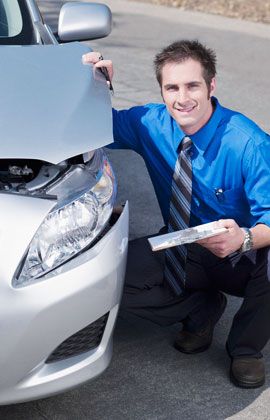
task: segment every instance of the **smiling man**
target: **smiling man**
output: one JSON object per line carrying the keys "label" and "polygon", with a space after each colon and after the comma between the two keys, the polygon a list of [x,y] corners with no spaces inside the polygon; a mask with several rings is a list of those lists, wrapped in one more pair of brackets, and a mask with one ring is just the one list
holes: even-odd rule
{"label": "smiling man", "polygon": [[[230,377],[235,385],[247,388],[257,388],[265,382],[265,374],[261,351],[270,337],[270,280],[269,257],[270,235],[270,147],[269,136],[250,120],[241,114],[223,107],[213,95],[215,90],[216,60],[215,53],[197,41],[182,40],[168,46],[155,57],[156,76],[160,86],[164,104],[149,104],[119,111],[113,110],[114,140],[113,148],[131,148],[143,157],[152,180],[167,230],[172,231],[209,222],[216,221],[218,226],[227,228],[227,232],[191,245],[171,248],[165,251],[165,266],[163,279],[150,281],[147,273],[130,281],[125,288],[123,304],[126,309],[164,325],[183,320],[183,327],[175,341],[175,347],[182,352],[192,354],[206,350],[211,344],[215,325],[225,309],[226,299],[222,292],[244,298],[240,308],[234,318],[226,345],[231,361]],[[106,66],[112,76],[112,66],[110,61],[99,61],[99,53],[90,53],[84,57],[85,62],[96,63],[96,67]],[[141,250],[141,264],[147,250]]]}
{"label": "smiling man", "polygon": [[175,119],[186,135],[191,135],[195,133],[208,122],[213,112],[213,105],[210,99],[215,89],[215,80],[214,76],[210,81],[204,79],[202,72],[202,67],[200,63],[191,58],[179,63],[169,62],[160,69],[158,64],[157,72],[157,76],[162,89],[162,94],[163,100],[167,107],[168,113]]}

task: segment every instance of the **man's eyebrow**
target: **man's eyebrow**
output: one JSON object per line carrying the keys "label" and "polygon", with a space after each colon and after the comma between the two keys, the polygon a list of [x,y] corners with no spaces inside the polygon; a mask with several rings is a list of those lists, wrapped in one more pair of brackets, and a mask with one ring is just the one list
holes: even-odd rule
{"label": "man's eyebrow", "polygon": [[169,83],[165,85],[164,84],[164,88],[177,87],[178,87],[178,84],[174,83]]}
{"label": "man's eyebrow", "polygon": [[[194,80],[192,81],[186,82],[185,84],[186,86],[195,85],[201,85],[202,83],[202,82],[198,80]],[[169,83],[165,85],[164,84],[164,88],[168,88],[177,87],[178,89],[178,84],[176,83]]]}

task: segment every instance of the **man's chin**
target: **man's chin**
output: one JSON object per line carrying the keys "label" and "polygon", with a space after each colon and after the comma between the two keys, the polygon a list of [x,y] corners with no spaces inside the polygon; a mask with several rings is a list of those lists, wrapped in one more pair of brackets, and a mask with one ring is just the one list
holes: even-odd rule
{"label": "man's chin", "polygon": [[179,115],[177,119],[176,117],[175,119],[180,126],[184,129],[185,128],[191,128],[194,124],[195,126],[195,122],[194,119],[188,116],[187,117],[183,117],[179,118]]}

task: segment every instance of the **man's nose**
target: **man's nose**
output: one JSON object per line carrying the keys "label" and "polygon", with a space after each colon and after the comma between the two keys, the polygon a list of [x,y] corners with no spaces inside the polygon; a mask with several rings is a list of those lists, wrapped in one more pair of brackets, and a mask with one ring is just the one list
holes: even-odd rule
{"label": "man's nose", "polygon": [[189,96],[187,91],[186,89],[182,89],[178,91],[176,100],[177,100],[178,103],[182,104],[189,100]]}

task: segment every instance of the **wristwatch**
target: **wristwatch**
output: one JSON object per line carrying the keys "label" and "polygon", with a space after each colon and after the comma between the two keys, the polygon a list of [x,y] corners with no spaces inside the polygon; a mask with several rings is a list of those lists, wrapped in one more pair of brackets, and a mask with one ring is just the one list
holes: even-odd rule
{"label": "wristwatch", "polygon": [[244,227],[242,228],[245,232],[244,240],[239,250],[239,252],[243,253],[244,252],[251,250],[253,247],[253,236],[251,230],[248,228]]}

